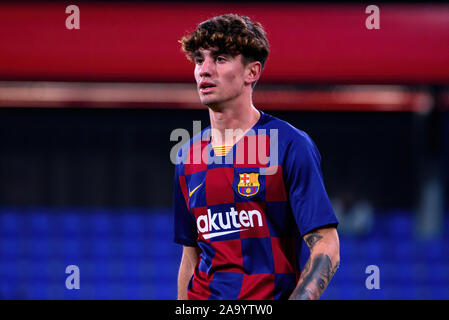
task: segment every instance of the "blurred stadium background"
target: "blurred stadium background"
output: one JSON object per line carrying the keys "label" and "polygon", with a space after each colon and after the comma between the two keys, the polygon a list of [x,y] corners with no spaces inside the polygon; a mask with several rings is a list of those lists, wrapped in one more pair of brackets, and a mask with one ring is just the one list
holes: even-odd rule
{"label": "blurred stadium background", "polygon": [[[69,30],[65,27],[67,3],[48,2],[40,3],[10,2],[0,3],[0,299],[175,299],[177,270],[182,249],[173,243],[171,202],[173,170],[169,154],[175,142],[170,141],[170,133],[178,127],[192,131],[192,121],[201,119],[203,128],[208,125],[208,113],[199,103],[195,89],[192,65],[185,60],[176,41],[200,22],[215,15],[232,12],[247,15],[265,26],[271,46],[271,54],[262,78],[255,90],[255,105],[307,132],[315,141],[322,155],[322,167],[326,186],[340,220],[341,266],[321,299],[449,299],[449,210],[447,185],[449,168],[449,6],[444,4],[380,4],[380,30],[369,30],[365,27],[366,5],[346,3],[340,5],[324,3],[308,4],[251,2],[226,4],[201,2],[164,4],[156,2],[76,2],[80,10],[80,30]],[[80,291],[65,288],[65,267],[73,264],[80,267]],[[367,290],[365,284],[369,264],[380,268],[380,289]]]}

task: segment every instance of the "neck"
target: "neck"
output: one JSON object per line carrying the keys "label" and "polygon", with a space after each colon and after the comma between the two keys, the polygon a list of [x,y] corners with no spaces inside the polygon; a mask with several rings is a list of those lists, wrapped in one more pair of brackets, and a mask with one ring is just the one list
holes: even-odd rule
{"label": "neck", "polygon": [[212,133],[212,146],[225,145],[233,145],[242,137],[246,134],[246,132],[256,124],[260,117],[260,112],[253,106],[251,99],[247,99],[245,103],[239,103],[235,100],[234,103],[229,103],[225,106],[219,106],[209,107],[209,111]]}

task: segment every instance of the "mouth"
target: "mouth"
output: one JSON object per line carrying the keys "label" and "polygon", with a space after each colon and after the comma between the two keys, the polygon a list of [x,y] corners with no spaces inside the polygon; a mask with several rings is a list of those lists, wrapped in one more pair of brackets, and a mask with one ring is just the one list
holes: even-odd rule
{"label": "mouth", "polygon": [[199,91],[202,93],[209,93],[215,90],[216,86],[215,84],[211,82],[204,81],[200,83],[199,87]]}

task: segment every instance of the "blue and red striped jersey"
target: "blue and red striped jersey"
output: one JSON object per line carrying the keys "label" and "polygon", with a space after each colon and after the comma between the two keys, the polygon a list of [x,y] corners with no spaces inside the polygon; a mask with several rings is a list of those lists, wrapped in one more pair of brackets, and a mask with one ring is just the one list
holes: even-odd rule
{"label": "blue and red striped jersey", "polygon": [[200,258],[188,286],[187,299],[285,299],[289,297],[299,279],[304,247],[302,236],[315,229],[338,224],[323,183],[321,168],[321,157],[315,144],[307,134],[284,121],[260,111],[261,116],[257,123],[224,155],[216,155],[210,141],[210,127],[204,129],[179,150],[175,168],[174,191],[174,239],[176,243],[188,246],[198,246],[201,250]]}

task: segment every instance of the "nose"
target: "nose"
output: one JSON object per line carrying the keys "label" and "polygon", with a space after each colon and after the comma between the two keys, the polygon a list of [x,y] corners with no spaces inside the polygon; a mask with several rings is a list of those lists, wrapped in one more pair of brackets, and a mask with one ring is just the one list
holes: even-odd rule
{"label": "nose", "polygon": [[214,64],[212,59],[208,57],[206,57],[200,67],[199,72],[199,76],[203,78],[204,77],[209,77],[213,74],[214,68]]}

